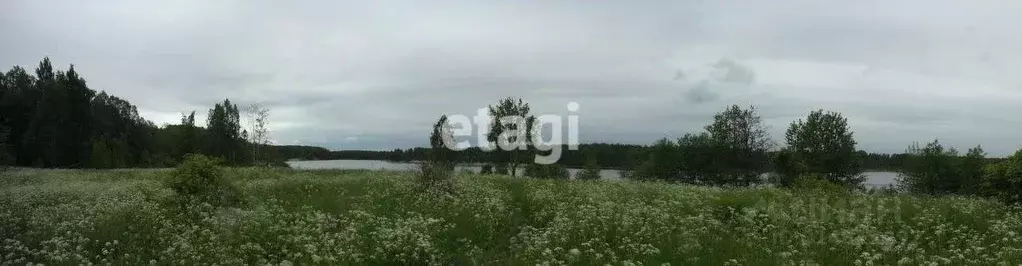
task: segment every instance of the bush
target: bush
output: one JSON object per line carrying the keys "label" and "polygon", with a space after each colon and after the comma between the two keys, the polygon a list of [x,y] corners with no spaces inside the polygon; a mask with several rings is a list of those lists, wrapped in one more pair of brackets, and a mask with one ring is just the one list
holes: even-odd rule
{"label": "bush", "polygon": [[480,174],[486,175],[488,174],[492,174],[494,173],[494,169],[493,165],[489,164],[484,164],[481,168]]}
{"label": "bush", "polygon": [[826,179],[821,175],[817,174],[804,174],[806,175],[801,175],[793,180],[792,185],[793,190],[815,193],[820,193],[830,195],[845,195],[850,193],[850,188],[833,182]]}
{"label": "bush", "polygon": [[982,184],[981,193],[986,196],[990,196],[1009,204],[1017,204],[1022,203],[1022,193],[1018,193],[1022,190],[1022,149],[1004,161],[986,166]]}
{"label": "bush", "polygon": [[205,202],[215,206],[226,206],[235,205],[243,202],[243,197],[240,192],[230,181],[223,177],[222,170],[218,167],[219,159],[212,158],[196,154],[188,154],[184,160],[172,173],[168,182],[168,186],[178,195],[189,201],[196,201]]}
{"label": "bush", "polygon": [[943,146],[936,140],[921,147],[917,144],[913,144],[907,151],[908,155],[905,159],[903,168],[899,173],[898,182],[902,189],[910,192],[926,194],[975,194],[979,189],[979,180],[983,178],[984,157],[985,153],[980,147],[971,148],[966,155],[961,157],[954,148]]}
{"label": "bush", "polygon": [[529,177],[539,178],[558,179],[569,179],[570,174],[568,170],[564,167],[560,165],[554,164],[528,164],[525,168],[524,176]]}
{"label": "bush", "polygon": [[509,169],[507,165],[503,163],[499,164],[497,164],[494,168],[494,172],[495,174],[504,175],[508,175],[510,174]]}
{"label": "bush", "polygon": [[600,172],[600,170],[596,168],[587,168],[577,171],[574,178],[577,180],[597,180],[601,179]]}
{"label": "bush", "polygon": [[453,192],[454,188],[454,181],[452,177],[454,172],[454,167],[452,163],[433,161],[426,161],[419,164],[419,170],[417,179],[420,189],[434,191]]}

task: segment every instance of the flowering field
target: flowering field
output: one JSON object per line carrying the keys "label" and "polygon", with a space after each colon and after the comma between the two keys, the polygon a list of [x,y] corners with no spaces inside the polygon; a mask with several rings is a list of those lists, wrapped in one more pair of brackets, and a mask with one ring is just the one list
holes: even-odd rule
{"label": "flowering field", "polygon": [[638,182],[584,182],[518,179],[496,176],[459,176],[455,195],[422,193],[410,173],[374,171],[309,171],[233,169],[225,173],[248,197],[243,204],[228,208],[205,205],[182,205],[163,184],[167,171],[21,171],[0,176],[0,264],[42,263],[47,264],[395,264],[548,264],[679,265],[948,265],[952,264],[1015,265],[1022,263],[1022,212],[994,202],[973,198],[841,195],[771,189],[725,189]]}

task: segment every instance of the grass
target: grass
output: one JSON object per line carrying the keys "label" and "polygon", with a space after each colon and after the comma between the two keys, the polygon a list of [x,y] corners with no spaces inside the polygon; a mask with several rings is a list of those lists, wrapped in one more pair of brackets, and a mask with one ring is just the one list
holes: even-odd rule
{"label": "grass", "polygon": [[961,265],[1016,265],[1022,262],[1022,212],[984,199],[957,197],[918,197],[902,195],[843,195],[767,188],[739,189],[697,187],[650,182],[591,182],[523,179],[500,176],[461,175],[456,178],[457,194],[420,193],[411,173],[379,171],[303,171],[230,168],[225,174],[248,198],[239,206],[182,205],[164,184],[168,171],[20,171],[0,178],[0,264],[249,264],[459,264],[507,264],[718,265]]}

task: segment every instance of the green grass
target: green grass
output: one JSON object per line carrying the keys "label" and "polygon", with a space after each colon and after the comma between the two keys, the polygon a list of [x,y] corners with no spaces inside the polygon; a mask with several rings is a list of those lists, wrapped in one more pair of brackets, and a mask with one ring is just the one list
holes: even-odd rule
{"label": "green grass", "polygon": [[411,173],[378,171],[303,171],[230,168],[225,174],[248,197],[243,205],[227,208],[204,205],[181,205],[172,191],[164,187],[165,171],[23,171],[0,176],[0,264],[42,263],[47,264],[308,264],[443,264],[532,265],[540,263],[588,265],[592,264],[753,265],[825,265],[968,264],[989,265],[1022,263],[1022,213],[992,201],[974,198],[853,195],[845,196],[774,189],[735,189],[696,187],[650,182],[589,182],[521,179],[502,176],[458,176],[456,194],[422,193]]}

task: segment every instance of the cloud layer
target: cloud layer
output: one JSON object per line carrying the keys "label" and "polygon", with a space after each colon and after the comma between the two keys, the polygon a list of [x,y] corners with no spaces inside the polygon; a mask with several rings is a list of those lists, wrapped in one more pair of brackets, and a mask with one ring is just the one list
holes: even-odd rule
{"label": "cloud layer", "polygon": [[582,1],[453,1],[425,2],[305,1],[298,3],[275,1],[100,1],[3,1],[0,19],[0,64],[32,66],[44,55],[62,66],[73,62],[92,88],[119,95],[138,105],[144,116],[158,123],[175,123],[183,111],[198,110],[200,114],[224,97],[243,104],[260,102],[272,110],[271,137],[276,143],[321,145],[336,149],[391,149],[425,145],[430,124],[442,113],[470,114],[504,96],[520,97],[531,103],[535,112],[562,114],[568,102],[579,102],[582,142],[650,143],[655,138],[699,131],[715,112],[730,104],[757,105],[779,141],[787,124],[814,109],[838,110],[847,116],[863,150],[899,153],[911,142],[937,139],[963,149],[980,143],[993,155],[1007,155],[1022,144],[1022,105],[1022,76],[1014,73],[1022,59],[1022,38],[1017,27],[1022,20],[1012,13],[1022,5],[1014,1],[962,1],[949,3],[929,1],[656,1],[605,3]]}

